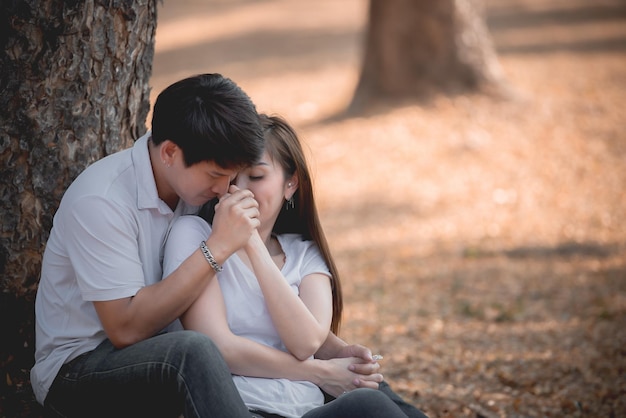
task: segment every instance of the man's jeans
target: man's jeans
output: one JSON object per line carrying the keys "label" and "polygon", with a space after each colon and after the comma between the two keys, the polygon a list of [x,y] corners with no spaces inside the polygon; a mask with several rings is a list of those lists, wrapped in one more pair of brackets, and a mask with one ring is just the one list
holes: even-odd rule
{"label": "man's jeans", "polygon": [[250,414],[237,391],[228,368],[214,343],[205,335],[191,331],[177,331],[156,336],[122,349],[116,349],[107,339],[94,350],[82,355],[63,366],[57,376],[44,403],[45,417],[176,417],[182,414],[186,417],[234,417],[249,418]]}

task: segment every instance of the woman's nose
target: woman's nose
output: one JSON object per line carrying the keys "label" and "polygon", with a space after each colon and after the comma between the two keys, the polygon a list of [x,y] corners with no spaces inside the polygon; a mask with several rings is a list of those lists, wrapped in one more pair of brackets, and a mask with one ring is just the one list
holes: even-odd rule
{"label": "woman's nose", "polygon": [[233,184],[237,186],[238,188],[243,189],[247,189],[247,182],[243,175],[242,177],[240,174],[234,181]]}

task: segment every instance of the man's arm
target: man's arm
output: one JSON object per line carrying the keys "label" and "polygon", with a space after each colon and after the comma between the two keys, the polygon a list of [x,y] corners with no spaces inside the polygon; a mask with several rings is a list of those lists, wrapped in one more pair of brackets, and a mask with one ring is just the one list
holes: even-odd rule
{"label": "man's arm", "polygon": [[94,302],[94,306],[107,335],[115,347],[120,348],[139,342],[154,335],[185,312],[197,297],[199,291],[205,287],[215,275],[198,248],[178,269],[165,279],[152,285],[141,288],[134,296],[115,300]]}
{"label": "man's arm", "polygon": [[[192,304],[207,285],[215,277],[215,273],[205,258],[201,250],[197,247],[190,256],[180,264],[180,266],[164,279],[154,284],[142,287],[134,296],[112,300],[93,302],[106,334],[114,346],[121,348],[145,339],[152,336],[183,314]],[[258,205],[248,190],[234,191],[220,201],[222,209],[214,221],[218,225],[206,242],[217,262],[221,264],[233,253],[244,245],[258,226]]]}

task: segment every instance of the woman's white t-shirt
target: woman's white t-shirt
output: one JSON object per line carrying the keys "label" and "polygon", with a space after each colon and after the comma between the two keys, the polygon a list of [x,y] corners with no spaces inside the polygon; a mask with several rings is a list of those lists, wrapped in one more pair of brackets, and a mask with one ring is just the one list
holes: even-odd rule
{"label": "woman's white t-shirt", "polygon": [[[286,352],[288,351],[282,342],[273,324],[262,293],[254,274],[241,260],[238,256],[233,255],[224,263],[222,272],[217,274],[227,310],[227,318],[229,326],[233,333]],[[272,413],[287,417],[299,417],[311,409],[323,405],[325,399],[320,389],[311,382],[239,376],[233,375],[234,382],[248,408]],[[304,241],[299,234],[285,234],[276,236],[287,258],[281,271],[295,294],[299,294],[299,286],[302,278],[310,274],[319,273],[331,276],[328,268],[316,245],[311,241]],[[198,248],[200,242],[208,237],[211,231],[210,225],[199,216],[183,216],[176,220],[170,232],[164,254],[163,277],[167,276]]]}

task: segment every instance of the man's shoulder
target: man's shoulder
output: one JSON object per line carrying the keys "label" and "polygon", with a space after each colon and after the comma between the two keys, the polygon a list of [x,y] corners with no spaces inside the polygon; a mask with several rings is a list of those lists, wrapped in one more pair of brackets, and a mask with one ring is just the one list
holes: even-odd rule
{"label": "man's shoulder", "polygon": [[127,189],[130,184],[137,183],[131,178],[134,174],[132,168],[132,160],[130,157],[130,150],[124,150],[105,157],[88,166],[72,183],[68,188],[64,198],[71,199],[77,199],[89,195],[100,195],[105,196],[113,191],[117,188]]}

